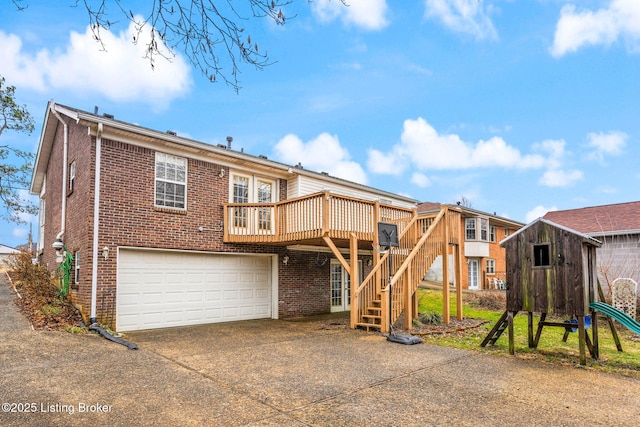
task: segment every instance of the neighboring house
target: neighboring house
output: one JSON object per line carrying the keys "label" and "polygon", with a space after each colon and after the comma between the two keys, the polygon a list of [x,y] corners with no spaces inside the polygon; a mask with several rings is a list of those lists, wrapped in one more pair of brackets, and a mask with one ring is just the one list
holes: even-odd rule
{"label": "neighboring house", "polygon": [[589,207],[575,209],[554,211],[545,213],[544,218],[583,233],[600,241],[602,245],[597,251],[597,263],[598,277],[604,290],[607,291],[610,284],[618,277],[631,278],[640,284],[640,201],[624,203]]}
{"label": "neighboring house", "polygon": [[0,244],[0,272],[6,271],[5,270],[7,266],[6,263],[11,255],[16,254],[21,252],[18,249],[14,248],[4,245]]}
{"label": "neighboring house", "polygon": [[[417,238],[427,220],[440,226],[452,214],[445,208],[436,216],[416,218],[416,200],[282,163],[232,149],[231,142],[214,146],[178,136],[173,132],[160,132],[115,119],[110,114],[101,116],[50,102],[47,109],[32,178],[31,192],[40,197],[39,260],[54,269],[65,250],[74,256],[70,297],[90,322],[98,322],[123,331],[262,318],[288,318],[351,310],[351,326],[374,327],[385,331],[403,310],[409,310],[408,323],[415,314],[415,294],[421,269],[412,267],[426,255],[416,249]],[[399,226],[403,250],[394,254],[394,270],[405,268],[393,279],[403,285],[394,287],[394,308],[388,305],[387,255],[377,250],[377,222],[393,222]],[[362,285],[351,288],[351,279]]]}
{"label": "neighboring house", "polygon": [[[523,227],[524,224],[510,219],[458,205],[446,205],[453,209],[458,209],[461,213],[461,222],[460,226],[464,235],[462,246],[462,252],[463,258],[461,276],[462,288],[471,290],[504,288],[506,283],[506,264],[505,249],[500,246],[500,242],[508,236]],[[442,259],[438,258],[426,274],[425,280],[442,281]],[[443,205],[439,203],[425,202],[418,206],[418,215],[430,215],[440,210]],[[449,262],[450,269],[454,262]],[[454,277],[452,272],[449,277]],[[453,258],[452,253],[449,258]]]}

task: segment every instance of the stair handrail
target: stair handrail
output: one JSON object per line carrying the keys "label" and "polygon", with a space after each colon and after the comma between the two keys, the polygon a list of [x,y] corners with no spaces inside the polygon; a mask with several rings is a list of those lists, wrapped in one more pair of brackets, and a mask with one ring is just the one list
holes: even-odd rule
{"label": "stair handrail", "polygon": [[398,268],[393,276],[391,283],[391,287],[392,286],[396,285],[401,276],[406,270],[415,257],[422,248],[427,240],[433,232],[448,209],[444,207],[432,222],[425,233],[421,237],[415,245],[410,253],[403,262],[401,266]]}

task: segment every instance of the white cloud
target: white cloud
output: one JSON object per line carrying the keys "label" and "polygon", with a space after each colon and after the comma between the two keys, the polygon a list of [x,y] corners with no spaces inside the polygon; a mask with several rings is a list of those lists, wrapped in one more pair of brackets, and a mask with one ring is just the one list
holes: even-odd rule
{"label": "white cloud", "polygon": [[583,173],[578,170],[571,170],[567,171],[558,169],[548,169],[539,180],[539,184],[550,187],[568,187],[573,185],[577,182],[583,179]]}
{"label": "white cloud", "polygon": [[493,40],[498,40],[498,34],[489,16],[491,7],[485,8],[482,0],[426,0],[426,5],[425,17],[440,20],[446,27],[455,32],[468,34],[473,36],[478,40],[488,39]]}
{"label": "white cloud", "polygon": [[522,155],[518,149],[509,145],[501,137],[494,137],[486,141],[481,140],[476,143],[463,141],[457,134],[441,134],[422,118],[414,120],[405,120],[400,143],[395,145],[389,153],[383,153],[377,150],[369,150],[368,168],[377,173],[400,173],[408,164],[412,164],[420,170],[439,169],[504,168],[522,169],[539,168],[543,167],[546,161],[545,157],[539,154]]}
{"label": "white cloud", "polygon": [[12,229],[12,236],[17,239],[21,241],[25,241],[25,243],[28,237],[29,233],[29,232],[28,228],[19,226]]}
{"label": "white cloud", "polygon": [[386,18],[387,7],[386,0],[349,0],[345,6],[340,0],[316,0],[311,3],[311,9],[321,22],[331,22],[339,17],[346,25],[353,25],[360,28],[368,30],[378,30],[387,26],[388,22]]}
{"label": "white cloud", "polygon": [[[189,90],[192,83],[190,75],[190,67],[180,55],[172,57],[170,61],[160,58],[156,59],[153,70],[148,61],[144,57],[145,37],[149,37],[149,32],[143,32],[137,45],[132,44],[133,24],[127,30],[116,34],[103,30],[102,37],[106,52],[100,50],[100,46],[92,37],[91,31],[88,26],[84,34],[71,32],[69,42],[64,51],[51,51],[44,49],[34,53],[24,51],[20,38],[0,32],[0,45],[4,46],[0,51],[0,72],[15,85],[43,92],[53,89],[63,89],[86,95],[100,94],[114,101],[136,101],[149,104],[158,109],[163,109],[174,99],[182,95]],[[168,48],[162,49],[168,53]]]}
{"label": "white cloud", "polygon": [[393,150],[387,154],[375,149],[370,149],[368,153],[367,167],[370,171],[378,174],[399,175],[405,170],[408,165],[408,163],[400,153],[394,151],[398,150]]}
{"label": "white cloud", "polygon": [[609,46],[621,38],[626,41],[629,51],[638,52],[640,44],[640,3],[636,0],[613,0],[607,8],[603,8],[596,11],[586,10],[577,11],[575,5],[565,5],[561,10],[560,17],[557,24],[553,44],[549,50],[553,56],[558,57],[576,51],[580,48],[589,45],[600,45]]}
{"label": "white cloud", "polygon": [[274,147],[275,157],[280,161],[290,164],[296,164],[301,163],[304,168],[321,172],[327,172],[331,175],[359,183],[363,184],[367,184],[367,178],[365,172],[359,164],[351,160],[348,152],[340,143],[338,138],[327,133],[322,133],[316,138],[305,143],[298,136],[291,134],[287,135],[278,142]]}
{"label": "white cloud", "polygon": [[547,212],[559,210],[556,206],[554,206],[547,208],[541,205],[538,205],[531,210],[526,213],[525,218],[525,222],[529,223],[537,219],[538,218],[543,217]]}
{"label": "white cloud", "polygon": [[625,147],[628,135],[622,132],[612,132],[606,133],[599,132],[601,133],[589,133],[587,136],[587,144],[595,150],[589,154],[589,158],[601,161],[601,163],[606,155],[616,156],[622,153],[622,149]]}
{"label": "white cloud", "polygon": [[423,188],[427,187],[431,185],[431,183],[429,179],[426,175],[423,174],[418,172],[414,172],[412,175],[411,180],[412,183],[422,188]]}

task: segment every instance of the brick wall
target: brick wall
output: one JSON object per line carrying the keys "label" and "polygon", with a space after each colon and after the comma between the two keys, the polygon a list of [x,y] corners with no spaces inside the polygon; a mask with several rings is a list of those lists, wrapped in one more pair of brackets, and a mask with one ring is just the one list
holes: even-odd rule
{"label": "brick wall", "polygon": [[[229,172],[220,177],[221,165],[194,159],[188,160],[187,197],[187,209],[184,211],[154,207],[155,150],[103,138],[101,161],[100,217],[97,293],[97,318],[114,328],[117,269],[117,248],[121,246],[235,253],[265,253],[283,256],[285,251],[290,258],[287,267],[278,262],[278,314],[280,318],[295,317],[330,312],[329,262],[320,268],[315,263],[316,253],[286,252],[286,248],[277,246],[228,244],[223,242],[223,204],[229,200]],[[69,163],[76,161],[76,180],[73,192],[67,192],[67,214],[65,243],[69,251],[78,252],[81,263],[79,284],[73,286],[71,297],[87,321],[90,313],[92,258],[95,148],[95,137],[87,136],[87,128],[71,123],[69,127]],[[63,132],[59,125],[47,171],[45,243],[42,259],[52,270],[56,268],[55,254],[51,246],[61,227],[61,193]],[[286,199],[286,180],[279,180],[281,200]],[[109,247],[109,259],[104,259],[101,252],[104,247]],[[200,226],[216,231],[197,231]]]}

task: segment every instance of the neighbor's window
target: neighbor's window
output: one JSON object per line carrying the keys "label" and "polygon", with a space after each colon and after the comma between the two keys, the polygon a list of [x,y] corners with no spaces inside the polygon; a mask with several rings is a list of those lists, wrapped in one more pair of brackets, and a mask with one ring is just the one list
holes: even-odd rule
{"label": "neighbor's window", "polygon": [[187,159],[163,153],[156,153],[155,182],[155,205],[158,206],[185,209],[186,203]]}
{"label": "neighbor's window", "polygon": [[496,227],[494,226],[490,226],[489,229],[490,238],[490,242],[496,242]]}
{"label": "neighbor's window", "polygon": [[550,246],[549,242],[544,244],[537,244],[533,245],[534,257],[534,262],[533,267],[550,267]]}
{"label": "neighbor's window", "polygon": [[74,278],[74,284],[79,284],[80,280],[80,260],[79,251],[76,251],[74,254],[75,271]]}
{"label": "neighbor's window", "polygon": [[487,242],[489,241],[489,220],[486,218],[468,218],[465,220],[466,240],[475,240]]}
{"label": "neighbor's window", "polygon": [[466,240],[476,240],[476,219],[474,218],[470,218],[466,219]]}
{"label": "neighbor's window", "polygon": [[69,193],[73,192],[75,184],[76,170],[76,162],[74,161],[70,164],[69,169],[69,185],[68,189]]}
{"label": "neighbor's window", "polygon": [[484,218],[480,218],[480,240],[484,241],[488,241],[488,219]]}
{"label": "neighbor's window", "polygon": [[486,273],[489,274],[495,274],[495,259],[487,259],[486,262]]}

